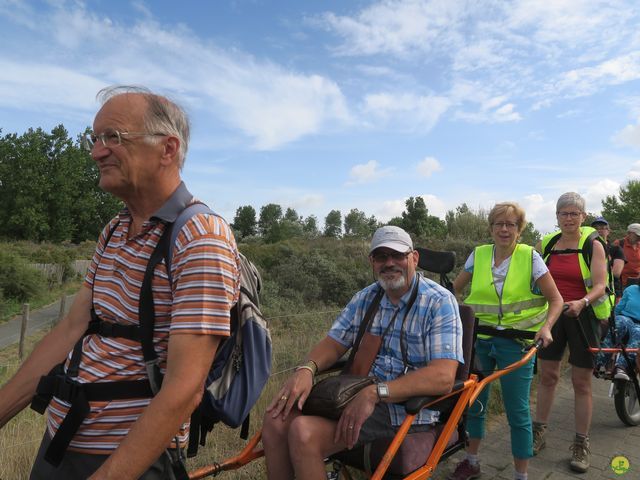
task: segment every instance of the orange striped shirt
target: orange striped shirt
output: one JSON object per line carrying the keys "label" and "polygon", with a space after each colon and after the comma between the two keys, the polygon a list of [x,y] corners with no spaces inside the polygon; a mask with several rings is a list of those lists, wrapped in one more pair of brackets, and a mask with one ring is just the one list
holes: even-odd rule
{"label": "orange striped shirt", "polygon": [[[239,257],[232,231],[226,222],[218,215],[198,214],[188,221],[177,236],[171,265],[173,285],[170,287],[164,260],[159,263],[154,272],[153,291],[155,314],[154,344],[162,372],[166,371],[167,348],[170,334],[196,334],[228,336],[230,332],[230,310],[237,300],[239,292]],[[93,305],[99,317],[105,321],[128,325],[138,325],[138,297],[147,263],[165,228],[165,223],[154,217],[145,223],[140,234],[127,239],[131,221],[129,211],[125,208],[102,232],[84,284],[93,290]],[[97,335],[84,337],[78,381],[82,383],[125,380],[139,380],[147,378],[140,342],[120,338],[108,338]],[[91,411],[70,443],[69,449],[94,454],[107,454],[116,449],[151,399],[143,399],[91,402]],[[54,397],[49,406],[47,427],[50,435],[54,435],[69,408],[69,404]],[[183,447],[188,437],[188,423],[184,423],[177,435]],[[106,235],[117,225],[105,249]]]}

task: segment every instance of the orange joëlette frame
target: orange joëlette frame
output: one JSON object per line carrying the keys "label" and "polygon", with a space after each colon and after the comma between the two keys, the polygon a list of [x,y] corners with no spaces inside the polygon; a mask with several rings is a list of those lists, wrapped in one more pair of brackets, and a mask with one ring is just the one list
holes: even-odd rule
{"label": "orange jo\u00eblette frame", "polygon": [[[472,405],[486,385],[506,374],[521,367],[528,362],[537,351],[540,344],[536,344],[518,361],[479,380],[477,375],[473,374],[453,391],[423,406],[424,409],[455,395],[460,395],[452,411],[429,455],[424,465],[404,478],[404,480],[425,480],[430,478],[438,464],[451,436],[457,428],[459,422],[466,409]],[[237,455],[222,462],[203,467],[190,473],[188,479],[197,480],[212,475],[216,475],[224,471],[234,470],[264,455],[263,448],[256,448],[261,439],[261,431],[258,431],[249,441],[243,450]],[[405,419],[372,476],[371,480],[382,480],[394,456],[400,447],[415,417],[415,414],[408,414]],[[615,349],[598,349],[598,351],[617,350]]]}

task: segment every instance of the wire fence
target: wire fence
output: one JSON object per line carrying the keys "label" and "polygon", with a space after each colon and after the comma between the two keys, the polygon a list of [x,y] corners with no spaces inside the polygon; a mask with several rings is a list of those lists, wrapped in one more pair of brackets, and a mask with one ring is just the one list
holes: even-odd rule
{"label": "wire fence", "polygon": [[[339,313],[342,310],[325,310],[321,311],[315,311],[292,314],[272,316],[265,319],[269,322],[278,319],[301,317],[316,315],[326,315]],[[14,343],[19,339],[20,333],[18,330],[18,332],[4,337],[0,337],[0,343]],[[29,327],[37,329],[44,328],[53,324],[54,320],[50,320],[41,322],[34,327]],[[0,364],[0,368],[7,368],[21,366],[20,362],[16,363]],[[296,367],[293,367],[277,372],[271,374],[274,376],[291,371]],[[19,325],[17,325],[18,329]]]}

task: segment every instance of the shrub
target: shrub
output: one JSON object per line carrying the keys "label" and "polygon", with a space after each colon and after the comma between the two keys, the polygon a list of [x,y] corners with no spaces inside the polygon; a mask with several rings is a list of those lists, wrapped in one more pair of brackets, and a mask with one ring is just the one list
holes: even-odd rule
{"label": "shrub", "polygon": [[22,302],[26,301],[36,296],[42,289],[46,288],[46,284],[45,280],[39,271],[29,266],[23,258],[15,254],[4,251],[0,251],[0,292],[5,299],[13,299]]}

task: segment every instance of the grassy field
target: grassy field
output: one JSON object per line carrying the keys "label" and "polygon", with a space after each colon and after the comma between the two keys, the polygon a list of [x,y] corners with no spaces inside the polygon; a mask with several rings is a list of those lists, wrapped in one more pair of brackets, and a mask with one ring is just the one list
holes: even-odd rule
{"label": "grassy field", "polygon": [[[273,341],[273,374],[251,415],[251,435],[259,429],[262,422],[262,416],[266,407],[288,375],[315,343],[324,336],[337,312],[326,311],[271,318],[271,330]],[[18,480],[27,478],[44,430],[44,417],[27,408],[7,424],[0,432],[0,480]],[[188,466],[190,470],[221,461],[239,452],[245,443],[239,436],[239,430],[233,430],[219,424],[207,437],[207,447],[200,447],[197,457],[188,460]],[[4,383],[18,368],[17,346],[12,346],[0,352],[0,384]],[[239,479],[254,479],[265,478],[265,468],[262,460],[258,460],[236,471],[224,474],[222,478]],[[502,412],[502,406],[499,397],[499,385],[496,384],[492,390],[489,410],[494,414]],[[42,332],[27,339],[26,351],[30,351],[46,332]]]}

